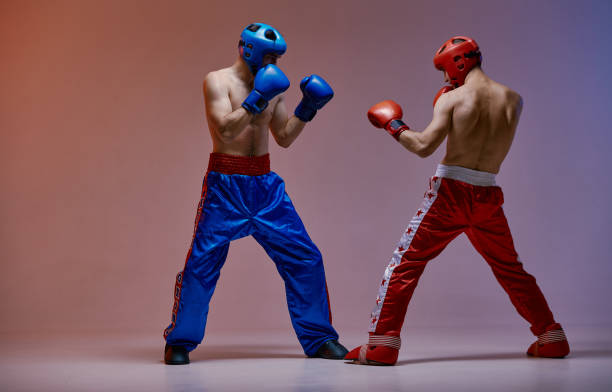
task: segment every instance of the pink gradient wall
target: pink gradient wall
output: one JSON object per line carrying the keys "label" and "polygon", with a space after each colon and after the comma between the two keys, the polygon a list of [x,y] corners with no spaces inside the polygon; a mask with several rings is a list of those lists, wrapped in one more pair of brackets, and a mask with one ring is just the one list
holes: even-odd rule
{"label": "pink gradient wall", "polygon": [[[609,173],[612,161],[609,25],[612,8],[608,1],[490,1],[444,2],[369,1],[249,2],[177,1],[12,1],[0,3],[0,203],[0,331],[95,330],[162,331],[169,321],[174,276],[182,267],[191,237],[196,206],[211,144],[205,122],[201,84],[206,72],[230,65],[236,59],[238,34],[251,21],[264,21],[283,32],[289,47],[279,64],[293,83],[286,97],[291,106],[299,102],[299,78],[314,72],[326,77],[337,93],[288,151],[271,144],[272,168],[286,179],[287,189],[311,235],[324,256],[336,327],[341,331],[366,331],[380,278],[401,232],[420,203],[428,179],[443,154],[442,148],[427,160],[418,158],[369,125],[364,114],[371,104],[390,97],[403,105],[406,123],[421,130],[431,118],[431,101],[443,78],[432,66],[432,53],[452,34],[474,35],[484,53],[484,71],[520,92],[526,103],[514,145],[497,181],[505,189],[505,207],[518,251],[528,270],[536,276],[558,319],[567,324],[612,323],[611,181]],[[462,235],[428,266],[409,308],[406,326],[526,324],[514,310],[485,263]],[[207,331],[251,329],[290,329],[282,282],[270,260],[250,237],[233,243],[212,304]]]}

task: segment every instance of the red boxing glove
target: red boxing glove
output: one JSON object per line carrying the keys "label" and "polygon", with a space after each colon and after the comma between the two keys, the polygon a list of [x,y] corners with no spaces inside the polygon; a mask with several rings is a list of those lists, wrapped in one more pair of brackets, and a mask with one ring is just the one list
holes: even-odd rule
{"label": "red boxing glove", "polygon": [[385,100],[371,107],[368,112],[368,118],[373,125],[378,128],[383,128],[392,136],[397,140],[398,140],[403,131],[410,129],[401,119],[403,113],[401,108],[398,104],[391,100]]}
{"label": "red boxing glove", "polygon": [[453,87],[447,85],[441,88],[436,95],[433,101],[433,105],[435,108],[435,105],[438,99],[441,95],[450,91],[453,90]]}

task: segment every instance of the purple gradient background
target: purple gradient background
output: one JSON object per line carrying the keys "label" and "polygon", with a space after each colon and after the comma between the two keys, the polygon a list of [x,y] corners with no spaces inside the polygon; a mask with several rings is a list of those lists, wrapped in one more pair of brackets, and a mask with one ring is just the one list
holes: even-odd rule
{"label": "purple gradient background", "polygon": [[[162,332],[169,320],[174,276],[182,267],[191,237],[196,206],[211,144],[205,122],[201,84],[205,73],[234,63],[240,29],[254,20],[277,26],[288,42],[288,51],[279,64],[293,83],[286,97],[291,107],[299,102],[299,79],[312,72],[325,76],[337,94],[288,151],[271,144],[272,168],[285,178],[288,190],[311,235],[324,257],[337,330],[366,331],[380,278],[397,241],[417,207],[444,148],[425,160],[412,155],[367,122],[365,112],[370,105],[387,97],[402,103],[407,123],[420,130],[431,120],[431,99],[442,84],[442,75],[432,67],[432,53],[453,33],[475,36],[484,54],[484,71],[523,94],[525,105],[515,142],[498,178],[506,197],[505,208],[518,250],[527,270],[536,276],[558,320],[567,324],[611,324],[612,184],[609,173],[612,162],[611,102],[610,1],[525,1],[409,2],[401,1],[291,2],[117,1],[3,1],[0,5],[0,181],[1,331],[110,330]],[[510,324],[526,327],[478,254],[462,235],[428,266],[409,308],[406,326],[449,325],[461,326]],[[274,329],[291,330],[282,282],[270,260],[250,237],[233,243],[210,309],[208,331]]]}

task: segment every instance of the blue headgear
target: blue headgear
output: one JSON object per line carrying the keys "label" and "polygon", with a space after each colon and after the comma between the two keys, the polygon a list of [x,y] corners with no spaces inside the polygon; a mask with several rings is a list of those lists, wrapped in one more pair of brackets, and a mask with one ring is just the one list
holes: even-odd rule
{"label": "blue headgear", "polygon": [[278,31],[271,26],[261,23],[254,23],[249,25],[243,30],[239,44],[239,49],[241,57],[246,61],[254,76],[262,66],[264,56],[269,53],[274,53],[281,55],[285,53],[287,47],[284,39]]}

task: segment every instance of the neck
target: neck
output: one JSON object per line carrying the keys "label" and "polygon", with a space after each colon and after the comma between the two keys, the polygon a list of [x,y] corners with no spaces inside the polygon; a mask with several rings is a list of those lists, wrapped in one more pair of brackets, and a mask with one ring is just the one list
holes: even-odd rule
{"label": "neck", "polygon": [[243,59],[239,57],[236,61],[231,67],[239,79],[243,80],[246,83],[253,83],[254,76],[251,71],[247,63]]}
{"label": "neck", "polygon": [[465,84],[481,81],[485,81],[489,78],[485,74],[480,67],[475,67],[467,74],[465,80]]}

